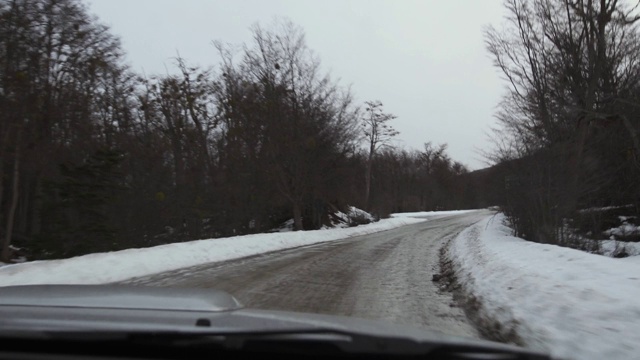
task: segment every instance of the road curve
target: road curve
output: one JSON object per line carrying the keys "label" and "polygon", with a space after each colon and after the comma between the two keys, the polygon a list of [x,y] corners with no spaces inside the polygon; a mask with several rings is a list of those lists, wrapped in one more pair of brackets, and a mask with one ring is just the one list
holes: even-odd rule
{"label": "road curve", "polygon": [[456,306],[450,293],[441,291],[432,280],[432,275],[439,272],[439,251],[445,242],[467,227],[488,215],[489,211],[477,211],[458,215],[448,216],[383,232],[336,241],[281,251],[230,261],[204,265],[128,280],[123,283],[153,286],[180,287],[201,287],[222,289],[232,294],[248,307],[254,308],[282,310],[352,316],[412,325],[452,335],[480,338],[479,334],[466,318],[462,309]]}

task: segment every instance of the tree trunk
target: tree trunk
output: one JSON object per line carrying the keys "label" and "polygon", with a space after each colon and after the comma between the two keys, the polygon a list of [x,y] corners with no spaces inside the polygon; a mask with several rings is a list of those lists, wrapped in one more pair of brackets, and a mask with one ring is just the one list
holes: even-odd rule
{"label": "tree trunk", "polygon": [[364,207],[366,210],[370,210],[369,207],[370,190],[371,182],[371,164],[368,162],[367,164],[365,178],[365,190],[364,203]]}
{"label": "tree trunk", "polygon": [[364,209],[368,211],[370,210],[369,205],[370,197],[371,181],[371,177],[372,165],[375,148],[375,144],[372,139],[370,146],[370,150],[366,165],[365,184],[364,208]]}
{"label": "tree trunk", "polygon": [[567,216],[577,209],[578,200],[580,196],[580,181],[580,172],[584,149],[584,146],[587,138],[589,125],[588,124],[589,119],[585,117],[578,123],[577,136],[569,157],[568,170],[568,178],[566,191],[568,196],[564,204],[564,212],[563,216]]}
{"label": "tree trunk", "polygon": [[300,204],[300,202],[294,202],[293,205],[294,225],[294,230],[299,231],[299,230],[303,230],[302,215],[302,208]]}
{"label": "tree trunk", "polygon": [[180,135],[172,131],[170,140],[172,145],[174,169],[175,183],[176,188],[179,193],[184,187],[186,183],[184,157],[183,159],[182,150],[181,140],[179,137]]}
{"label": "tree trunk", "polygon": [[594,20],[585,17],[583,20],[584,27],[590,30],[591,39],[587,49],[588,63],[591,68],[590,78],[586,91],[584,105],[584,116],[579,119],[574,147],[568,166],[568,174],[569,178],[567,190],[569,194],[566,204],[566,211],[571,212],[577,210],[577,206],[580,195],[579,182],[581,165],[584,151],[584,147],[588,136],[590,123],[596,110],[596,94],[599,82],[603,75],[606,59],[607,44],[606,39],[606,27],[611,21],[611,14],[614,9],[608,10],[606,1],[600,0],[600,12],[596,14],[596,23],[590,23]]}
{"label": "tree trunk", "polygon": [[636,130],[626,116],[622,115],[620,117],[624,126],[631,137],[634,149],[633,156],[633,160],[636,166],[640,166],[640,159],[638,158],[640,155],[640,141],[637,134]]}
{"label": "tree trunk", "polygon": [[18,189],[19,179],[19,151],[17,145],[15,155],[13,171],[12,197],[9,212],[7,216],[6,229],[5,236],[4,240],[2,244],[2,252],[0,257],[0,261],[9,262],[11,256],[10,245],[11,244],[15,213],[18,201],[19,193]]}
{"label": "tree trunk", "polygon": [[[4,212],[3,214],[4,209],[2,208],[1,204],[3,204],[4,189],[5,167],[6,162],[5,159],[5,146],[1,146],[0,149],[0,221],[4,220]],[[9,142],[10,133],[8,128],[0,129],[0,131],[4,130],[4,135],[2,139],[2,144],[8,144]],[[0,121],[5,121],[4,117]],[[0,235],[1,237],[1,232]]]}

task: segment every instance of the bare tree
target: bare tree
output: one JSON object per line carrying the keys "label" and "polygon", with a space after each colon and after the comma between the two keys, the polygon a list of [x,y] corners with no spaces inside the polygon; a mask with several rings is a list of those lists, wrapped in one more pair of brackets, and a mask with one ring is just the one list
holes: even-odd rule
{"label": "bare tree", "polygon": [[365,179],[365,189],[364,200],[365,208],[369,208],[370,193],[371,187],[371,171],[374,157],[376,153],[381,147],[389,145],[392,138],[399,134],[388,122],[398,117],[395,115],[383,112],[383,104],[377,100],[375,101],[368,101],[364,103],[366,104],[365,113],[360,121],[363,128],[363,132],[367,143],[368,151]]}
{"label": "bare tree", "polygon": [[258,25],[253,27],[253,44],[244,48],[242,60],[239,65],[234,65],[229,52],[223,52],[225,63],[219,86],[222,92],[218,100],[221,107],[221,115],[226,126],[224,139],[227,144],[238,146],[242,143],[252,157],[258,157],[264,178],[274,185],[280,195],[290,204],[296,230],[304,229],[303,214],[318,203],[326,202],[326,185],[336,174],[335,168],[341,158],[354,148],[355,136],[354,125],[356,121],[349,91],[343,91],[326,75],[321,74],[319,60],[306,45],[303,30],[287,21],[275,22],[272,28],[266,29]]}
{"label": "bare tree", "polygon": [[[4,231],[12,231],[13,235],[3,234],[4,239],[32,236],[40,231],[42,223],[48,220],[40,215],[44,179],[52,179],[57,175],[59,163],[80,159],[95,147],[101,125],[109,122],[98,124],[94,98],[107,92],[107,74],[119,69],[121,52],[118,39],[109,33],[107,27],[96,22],[87,14],[85,6],[77,0],[15,0],[2,2],[0,8],[0,103],[1,138],[7,137],[9,129],[19,129],[20,136],[10,135],[11,141],[3,144],[5,155],[1,159],[0,171],[12,170],[14,182],[3,184],[2,223],[7,226]],[[16,200],[7,201],[8,195]],[[5,180],[10,176],[0,174]]]}
{"label": "bare tree", "polygon": [[[539,195],[528,198],[545,199],[545,205],[539,207],[544,214],[534,214],[522,204],[523,212],[530,214],[530,229],[549,229],[561,223],[560,219],[571,215],[576,209],[582,196],[603,187],[606,180],[598,171],[598,157],[587,148],[590,134],[594,134],[594,125],[621,109],[615,104],[622,95],[631,93],[638,82],[638,37],[633,22],[637,20],[632,9],[624,2],[616,0],[533,0],[508,0],[504,3],[508,11],[506,28],[502,32],[490,27],[486,34],[487,47],[510,87],[504,98],[497,116],[500,126],[494,135],[500,153],[494,159],[510,161],[517,158],[527,157],[540,170],[529,180],[538,179],[539,183],[533,183],[523,187],[531,192],[538,191]],[[512,162],[514,169],[526,169],[522,162]],[[552,242],[551,229],[543,237]],[[527,232],[530,237],[537,237],[531,230]]]}
{"label": "bare tree", "polygon": [[[9,262],[11,259],[12,252],[10,247],[12,239],[13,233],[15,214],[19,198],[20,170],[20,148],[16,146],[13,162],[12,181],[11,185],[12,193],[8,212],[6,218],[6,228],[1,244],[0,261]],[[20,130],[18,130],[16,143],[19,144],[21,135]]]}

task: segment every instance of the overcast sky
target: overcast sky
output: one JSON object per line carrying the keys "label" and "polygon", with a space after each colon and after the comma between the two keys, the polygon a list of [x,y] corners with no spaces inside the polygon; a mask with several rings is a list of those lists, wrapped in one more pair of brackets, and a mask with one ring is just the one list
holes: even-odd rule
{"label": "overcast sky", "polygon": [[483,27],[490,24],[499,25],[502,21],[502,0],[357,0],[234,0],[88,0],[90,12],[112,28],[112,32],[120,37],[129,63],[135,71],[144,71],[148,74],[165,73],[177,51],[191,64],[206,66],[218,64],[218,58],[212,40],[238,44],[250,41],[250,26],[257,22],[268,27],[275,17],[287,17],[305,30],[308,46],[318,54],[325,69],[346,86],[350,85],[359,103],[376,99],[383,102],[385,110],[398,116],[393,125],[400,131],[397,146],[422,150],[424,142],[448,143],[450,156],[474,169],[485,167],[478,150],[491,147],[486,134],[494,122],[493,114],[505,86],[484,47],[482,33]]}

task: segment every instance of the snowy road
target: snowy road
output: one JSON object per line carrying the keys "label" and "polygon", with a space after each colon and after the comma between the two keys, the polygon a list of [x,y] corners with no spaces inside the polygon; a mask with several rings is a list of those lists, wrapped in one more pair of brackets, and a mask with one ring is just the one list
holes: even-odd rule
{"label": "snowy road", "polygon": [[129,280],[124,283],[176,287],[204,287],[222,289],[232,294],[248,307],[342,315],[384,320],[396,323],[415,325],[449,334],[471,337],[479,337],[478,333],[469,322],[461,309],[454,305],[450,294],[439,290],[436,284],[431,281],[433,274],[438,272],[439,250],[445,242],[467,227],[489,215],[489,211],[478,211],[459,215],[449,216],[374,234],[355,237],[345,240],[292,249],[236,260],[193,267]]}

